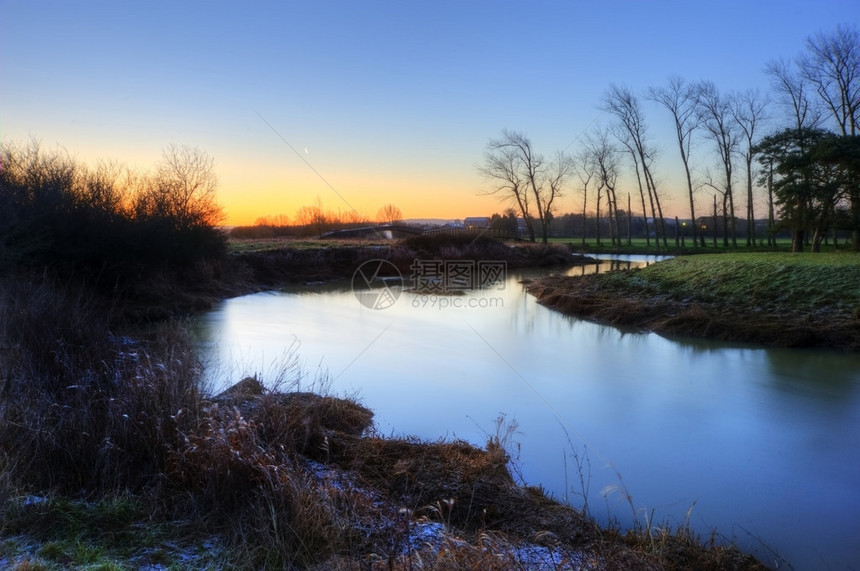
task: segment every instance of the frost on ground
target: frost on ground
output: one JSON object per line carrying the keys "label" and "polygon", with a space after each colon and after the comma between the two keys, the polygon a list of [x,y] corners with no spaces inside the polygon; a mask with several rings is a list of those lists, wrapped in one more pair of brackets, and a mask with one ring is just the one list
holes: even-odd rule
{"label": "frost on ground", "polygon": [[[481,534],[474,545],[457,535],[454,529],[439,521],[432,521],[424,516],[414,517],[413,511],[393,506],[377,492],[364,488],[357,483],[352,475],[316,462],[308,461],[306,467],[323,490],[330,495],[357,494],[365,499],[365,505],[372,505],[375,509],[375,517],[372,523],[367,518],[359,518],[360,522],[356,522],[368,538],[372,536],[394,538],[389,540],[387,547],[394,550],[394,560],[407,560],[417,568],[432,567],[442,558],[449,558],[456,552],[467,552],[485,561],[492,559],[501,566],[534,570],[575,570],[589,568],[586,556],[579,551],[524,542],[511,542],[499,534],[487,533]],[[439,513],[437,507],[428,511]],[[384,559],[381,553],[376,555],[380,559]]]}

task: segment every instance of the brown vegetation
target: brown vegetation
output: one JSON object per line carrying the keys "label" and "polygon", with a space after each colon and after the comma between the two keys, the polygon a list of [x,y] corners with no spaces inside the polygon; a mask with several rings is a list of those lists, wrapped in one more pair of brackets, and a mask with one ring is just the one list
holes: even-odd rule
{"label": "brown vegetation", "polygon": [[384,259],[395,265],[404,277],[411,275],[413,260],[474,260],[505,261],[509,268],[565,266],[594,262],[591,258],[571,253],[567,247],[560,245],[521,244],[511,245],[490,237],[465,232],[465,234],[422,234],[385,245],[330,245],[322,244],[318,247],[304,249],[283,247],[247,252],[235,255],[232,262],[244,268],[245,280],[256,287],[272,287],[283,284],[325,281],[352,277],[357,268],[367,260]]}

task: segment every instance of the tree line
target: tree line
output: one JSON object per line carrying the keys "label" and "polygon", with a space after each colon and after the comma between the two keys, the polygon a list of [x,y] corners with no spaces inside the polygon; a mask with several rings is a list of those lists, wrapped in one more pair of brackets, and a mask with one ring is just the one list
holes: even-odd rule
{"label": "tree line", "polygon": [[[632,245],[634,239],[647,239],[649,232],[653,232],[653,223],[628,207],[617,210],[611,218],[604,215],[598,216],[594,210],[586,212],[569,212],[553,216],[548,231],[549,236],[582,240],[583,247],[591,240],[601,247],[607,239],[614,245]],[[719,214],[699,215],[695,221],[677,218],[666,220],[667,235],[676,247],[686,247],[693,244],[692,240],[694,233],[701,242],[705,240],[717,247],[717,236],[722,236],[725,222]],[[510,208],[501,213],[494,213],[487,222],[487,226],[494,236],[521,239],[528,236],[523,224],[514,209]],[[733,221],[738,236],[744,238],[749,235],[764,235],[768,232],[769,226],[767,219],[757,218],[752,227],[748,226],[747,220],[740,218]],[[774,236],[783,239],[791,236],[787,228],[775,231]],[[627,202],[632,202],[628,193]]]}
{"label": "tree line", "polygon": [[312,205],[304,205],[298,208],[293,219],[285,214],[270,215],[258,217],[252,226],[241,226],[231,229],[231,236],[238,238],[263,238],[285,236],[320,236],[330,231],[363,227],[373,224],[392,225],[403,221],[403,214],[399,207],[390,203],[381,207],[373,220],[353,209],[343,210],[325,209],[321,201],[318,197]]}
{"label": "tree line", "polygon": [[[709,81],[690,82],[680,77],[670,77],[664,86],[652,87],[639,95],[626,86],[610,85],[598,106],[611,120],[588,134],[576,153],[557,152],[550,161],[537,152],[527,134],[507,129],[488,142],[482,164],[477,168],[490,184],[483,192],[506,200],[525,224],[529,239],[547,241],[559,200],[572,186],[581,195],[583,220],[590,207],[599,219],[606,218],[610,241],[620,243],[623,229],[622,213],[637,210],[646,227],[644,233],[648,242],[668,247],[669,233],[664,212],[665,192],[655,171],[659,150],[651,140],[642,100],[652,101],[671,118],[678,153],[684,172],[690,221],[698,220],[695,194],[703,192],[713,195],[714,217],[721,216],[722,244],[737,246],[739,220],[745,220],[746,245],[772,244],[777,230],[786,229],[792,233],[793,250],[800,251],[808,239],[816,252],[827,232],[838,228],[851,231],[854,250],[860,251],[860,145],[857,128],[860,99],[860,35],[855,27],[841,26],[832,32],[809,36],[802,52],[793,59],[768,62],[766,72],[772,81],[773,93],[769,96],[754,90],[728,93]],[[766,193],[768,224],[764,237],[756,231],[755,199],[758,188]],[[632,176],[636,205],[619,203],[618,180],[627,170]],[[705,247],[705,237],[696,223],[690,227],[693,245]],[[716,160],[707,165],[703,149]],[[746,202],[741,217],[737,203]]]}

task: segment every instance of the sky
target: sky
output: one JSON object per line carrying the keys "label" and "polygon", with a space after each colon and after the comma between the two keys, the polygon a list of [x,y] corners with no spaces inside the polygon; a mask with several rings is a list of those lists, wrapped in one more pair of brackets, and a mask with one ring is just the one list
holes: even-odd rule
{"label": "sky", "polygon": [[[398,206],[406,218],[460,219],[500,212],[510,204],[482,193],[490,187],[478,172],[488,141],[505,129],[527,133],[537,151],[549,157],[559,150],[575,152],[586,134],[611,120],[599,110],[601,98],[612,82],[642,93],[650,86],[663,86],[670,75],[714,82],[721,91],[770,90],[765,63],[799,54],[808,36],[860,21],[860,4],[856,0],[588,1],[395,1],[161,2],[0,0],[0,142],[22,144],[36,139],[47,149],[63,148],[81,161],[116,160],[139,170],[153,168],[168,144],[195,146],[215,159],[219,197],[229,225],[250,224],[261,215],[294,214],[299,207],[319,201],[327,210],[355,211],[372,218],[385,203]],[[649,103],[644,104],[650,135],[662,151],[656,167],[668,214],[684,215],[686,191],[668,114]],[[573,184],[559,203],[560,213],[581,209],[581,198]],[[714,163],[704,142],[692,158],[702,168]],[[619,192],[638,192],[628,178]],[[696,201],[708,205],[711,195],[701,195]]]}

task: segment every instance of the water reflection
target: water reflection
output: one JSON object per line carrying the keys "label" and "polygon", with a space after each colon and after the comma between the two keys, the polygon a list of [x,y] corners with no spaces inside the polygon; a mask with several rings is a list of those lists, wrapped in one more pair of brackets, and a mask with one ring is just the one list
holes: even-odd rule
{"label": "water reflection", "polygon": [[639,267],[643,267],[671,257],[672,256],[640,255],[604,255],[595,257],[601,261],[596,264],[587,264],[579,266],[575,266],[566,271],[566,275],[575,276],[579,276],[597,273],[604,273],[619,270],[627,270]]}
{"label": "water reflection", "polygon": [[498,308],[455,308],[415,304],[416,295],[405,291],[393,307],[378,312],[360,305],[345,284],[330,284],[299,292],[265,293],[229,300],[198,320],[202,349],[229,372],[213,382],[224,385],[251,373],[276,374],[278,360],[292,343],[300,343],[300,355],[312,373],[319,365],[330,370],[335,392],[357,392],[375,412],[380,432],[429,438],[459,437],[482,445],[500,411],[520,422],[521,470],[530,483],[540,483],[558,497],[575,497],[574,483],[579,481],[569,457],[573,449],[591,461],[589,505],[596,516],[605,518],[607,511],[629,525],[631,511],[618,494],[602,495],[601,491],[623,480],[642,519],[653,508],[657,519],[683,523],[688,508],[696,501],[691,522],[705,537],[713,527],[745,548],[769,556],[754,535],[802,569],[822,565],[844,566],[860,558],[855,542],[860,495],[860,356],[807,351],[768,350],[626,332],[570,318],[540,306],[518,283],[526,274],[511,274],[502,291],[468,293],[463,299],[492,295],[504,302]]}
{"label": "water reflection", "polygon": [[858,388],[858,371],[860,371],[860,356],[846,356],[847,360],[855,360],[857,367],[845,367],[835,362],[827,353],[812,351],[775,350],[768,353],[769,378],[773,379],[775,388],[815,398],[836,399],[846,402],[846,395],[856,396]]}

